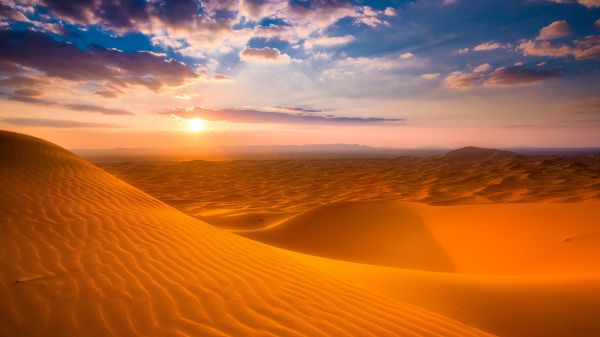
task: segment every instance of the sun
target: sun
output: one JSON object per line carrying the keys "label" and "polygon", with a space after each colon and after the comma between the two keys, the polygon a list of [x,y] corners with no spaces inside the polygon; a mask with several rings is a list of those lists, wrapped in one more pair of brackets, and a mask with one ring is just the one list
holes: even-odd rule
{"label": "sun", "polygon": [[187,123],[189,131],[194,132],[200,132],[204,130],[205,130],[206,125],[204,120],[198,118],[194,118],[187,121]]}

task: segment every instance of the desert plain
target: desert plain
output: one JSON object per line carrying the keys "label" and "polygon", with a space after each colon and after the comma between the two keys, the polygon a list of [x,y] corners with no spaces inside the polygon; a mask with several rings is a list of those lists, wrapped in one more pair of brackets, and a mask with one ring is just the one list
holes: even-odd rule
{"label": "desert plain", "polygon": [[3,131],[0,135],[1,218],[0,253],[1,276],[0,331],[1,336],[501,336],[592,336],[600,334],[600,206],[600,156],[529,156],[510,152],[469,147],[434,156],[385,159],[332,159],[148,162],[101,163],[97,166],[52,143],[26,135]]}

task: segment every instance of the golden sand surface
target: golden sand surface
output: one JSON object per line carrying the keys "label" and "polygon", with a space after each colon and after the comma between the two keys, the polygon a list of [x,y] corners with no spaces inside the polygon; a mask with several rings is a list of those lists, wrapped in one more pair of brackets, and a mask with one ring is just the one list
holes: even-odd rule
{"label": "golden sand surface", "polygon": [[2,131],[0,135],[0,220],[0,336],[434,336],[481,336],[485,332],[439,314],[366,290],[304,264],[272,247],[230,233],[184,214],[57,146],[33,137]]}
{"label": "golden sand surface", "polygon": [[102,164],[104,171],[58,146],[33,137],[2,131],[0,135],[0,306],[0,336],[560,336],[600,336],[600,212],[600,157],[527,157],[500,151],[468,148],[433,158],[400,158],[393,160],[308,160]]}
{"label": "golden sand surface", "polygon": [[499,336],[591,336],[600,335],[600,241],[600,156],[560,157],[531,157],[495,150],[465,148],[440,156],[428,158],[406,157],[376,160],[288,160],[212,162],[200,161],[156,163],[105,163],[100,166],[183,212],[239,235],[274,246],[301,263],[357,286],[397,300],[436,312]]}
{"label": "golden sand surface", "polygon": [[401,157],[396,159],[320,160],[200,161],[145,163],[136,162],[102,163],[100,167],[181,211],[219,226],[231,229],[246,229],[261,228],[295,214],[333,203],[347,201],[386,200],[401,200],[437,205],[461,205],[495,203],[538,203],[543,202],[566,203],[600,200],[600,155],[573,157],[530,157],[494,150],[464,148],[445,155],[431,158]]}

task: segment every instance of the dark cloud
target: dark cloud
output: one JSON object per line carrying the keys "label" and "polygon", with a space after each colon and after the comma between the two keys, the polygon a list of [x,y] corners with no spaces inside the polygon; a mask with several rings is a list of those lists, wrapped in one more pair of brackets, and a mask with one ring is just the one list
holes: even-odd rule
{"label": "dark cloud", "polygon": [[134,85],[140,85],[156,91],[166,86],[177,86],[198,76],[195,72],[184,64],[171,60],[166,60],[163,55],[147,52],[126,53],[118,50],[94,46],[86,51],[79,49],[74,45],[57,41],[42,33],[28,30],[20,32],[9,30],[0,30],[0,62],[15,66],[25,67],[44,73],[46,77],[57,78],[72,81],[97,81],[111,84],[116,87],[126,87]]}
{"label": "dark cloud", "polygon": [[42,2],[50,10],[58,16],[74,22],[85,24],[89,24],[94,14],[92,10],[93,9],[96,1],[92,0],[81,0],[77,1],[61,0],[46,0]]}
{"label": "dark cloud", "polygon": [[122,92],[117,91],[113,90],[99,90],[94,93],[95,95],[100,96],[106,98],[117,98]]}
{"label": "dark cloud", "polygon": [[235,15],[230,12],[237,9],[237,4],[231,1],[166,0],[156,1],[132,0],[84,0],[80,1],[64,0],[45,0],[41,3],[58,18],[81,24],[98,24],[121,32],[138,31],[146,31],[170,29],[190,32],[199,30],[208,31],[215,31],[231,29]]}
{"label": "dark cloud", "polygon": [[0,80],[0,87],[23,88],[29,88],[36,87],[49,84],[51,82],[46,79],[37,77],[22,76],[17,75]]}
{"label": "dark cloud", "polygon": [[45,127],[64,128],[118,128],[122,126],[108,123],[83,122],[70,120],[50,119],[26,118],[7,118],[2,120],[3,123],[14,125],[23,126]]}
{"label": "dark cloud", "polygon": [[482,84],[488,87],[509,86],[530,85],[562,76],[560,72],[556,70],[528,69],[521,65],[497,68],[488,75],[486,72],[492,67],[488,64],[483,64],[470,71],[455,71],[448,75],[444,80],[445,84],[449,87],[453,88],[466,89],[477,87]]}
{"label": "dark cloud", "polygon": [[307,109],[299,107],[291,107],[281,106],[277,106],[276,109],[279,109],[291,112],[311,113],[318,113],[322,112],[321,110],[313,109]]}
{"label": "dark cloud", "polygon": [[16,93],[9,96],[8,95],[8,100],[15,101],[23,103],[33,104],[52,107],[50,106],[59,106],[59,104],[58,103],[39,98],[35,96],[21,95],[17,93]]}
{"label": "dark cloud", "polygon": [[27,22],[30,20],[21,12],[17,11],[1,2],[0,3],[0,19],[7,19],[17,21],[23,21]]}
{"label": "dark cloud", "polygon": [[168,116],[176,116],[182,118],[200,118],[212,121],[222,121],[246,123],[320,123],[359,124],[372,123],[395,122],[405,121],[403,119],[391,119],[371,117],[343,117],[331,115],[306,113],[288,113],[247,109],[207,109],[199,107],[191,109],[178,108],[160,112],[157,114]]}
{"label": "dark cloud", "polygon": [[42,91],[34,89],[17,89],[10,95],[8,95],[8,100],[16,101],[24,103],[32,104],[51,107],[63,108],[69,110],[83,112],[93,112],[108,115],[135,115],[131,112],[123,109],[115,109],[99,106],[87,104],[66,104],[52,101],[39,97],[43,95]]}
{"label": "dark cloud", "polygon": [[107,108],[99,106],[86,104],[69,104],[64,106],[70,110],[76,111],[87,112],[96,112],[101,113],[107,115],[135,115],[127,110],[121,109],[115,109]]}
{"label": "dark cloud", "polygon": [[37,97],[42,95],[43,93],[42,91],[34,89],[16,89],[13,94],[19,96],[24,96]]}
{"label": "dark cloud", "polygon": [[487,79],[484,84],[486,86],[508,86],[529,85],[541,82],[547,80],[557,78],[561,76],[561,72],[554,70],[528,69],[522,66],[515,66],[511,67],[504,67],[494,70]]}

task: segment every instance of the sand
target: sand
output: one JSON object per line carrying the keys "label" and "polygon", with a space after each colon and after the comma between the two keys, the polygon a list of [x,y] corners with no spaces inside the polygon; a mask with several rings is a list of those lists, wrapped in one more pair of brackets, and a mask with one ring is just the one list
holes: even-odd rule
{"label": "sand", "polygon": [[600,336],[600,263],[600,156],[560,157],[529,157],[504,151],[467,148],[430,158],[405,157],[389,160],[303,160],[143,163],[104,163],[102,167],[182,211],[233,233],[274,246],[300,263],[386,297],[426,309],[500,336]]}
{"label": "sand", "polygon": [[527,157],[504,152],[468,149],[433,158],[402,158],[391,160],[310,160],[102,164],[107,170],[137,187],[129,184],[53,144],[28,136],[0,131],[0,269],[0,336],[480,336],[591,336],[600,335],[600,247],[600,157]]}
{"label": "sand", "polygon": [[5,336],[401,336],[466,336],[487,335],[483,331],[437,313],[381,295],[310,266],[279,250],[225,231],[184,214],[53,144],[32,137],[0,131],[0,216],[2,220],[0,239],[0,335]]}
{"label": "sand", "polygon": [[459,205],[511,203],[574,203],[600,199],[600,155],[573,157],[528,157],[493,151],[476,151],[480,156],[473,155],[469,148],[446,156],[429,158],[401,157],[396,159],[362,160],[284,160],[210,162],[204,161],[151,163],[101,163],[100,167],[187,214],[228,229],[254,229],[264,227],[289,216],[338,202],[376,200],[399,200],[438,205]]}

